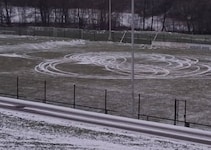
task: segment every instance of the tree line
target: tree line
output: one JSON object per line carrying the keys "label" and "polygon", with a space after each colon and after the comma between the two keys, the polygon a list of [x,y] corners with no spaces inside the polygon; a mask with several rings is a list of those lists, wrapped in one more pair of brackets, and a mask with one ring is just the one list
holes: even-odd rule
{"label": "tree line", "polygon": [[[72,27],[93,29],[108,30],[108,12],[109,0],[32,0],[0,0],[0,25],[8,25],[6,26],[14,25],[14,23],[21,25],[32,25],[53,26]],[[140,18],[136,22],[136,30],[156,30],[155,26],[159,24],[159,30],[164,31],[176,31],[192,33],[207,34],[211,33],[211,0],[140,0],[135,0],[135,12],[137,17]],[[124,17],[123,13],[130,13],[131,7],[131,0],[111,0],[112,4],[112,30],[120,30],[130,28],[122,23]],[[16,13],[19,12],[19,18],[18,22],[13,22],[12,19]],[[178,26],[183,27],[178,29]]]}

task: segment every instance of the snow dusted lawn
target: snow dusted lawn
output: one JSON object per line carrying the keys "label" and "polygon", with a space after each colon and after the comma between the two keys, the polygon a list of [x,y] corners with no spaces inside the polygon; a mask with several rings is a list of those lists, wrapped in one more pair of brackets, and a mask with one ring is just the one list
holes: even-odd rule
{"label": "snow dusted lawn", "polygon": [[72,149],[76,149],[80,150],[83,149],[118,150],[207,150],[211,149],[211,147],[205,145],[201,145],[182,141],[178,141],[161,137],[157,137],[140,133],[132,132],[111,128],[101,126],[97,126],[68,120],[59,119],[26,113],[2,109],[0,111],[0,149],[2,150],[15,149],[22,150],[37,149],[35,150],[44,149],[56,150],[60,149],[65,150]]}
{"label": "snow dusted lawn", "polygon": [[[20,76],[20,95],[29,99],[43,99],[43,83],[36,80],[47,80],[47,99],[50,101],[64,102],[70,105],[72,102],[73,92],[73,84],[77,84],[76,101],[77,105],[89,106],[99,108],[104,108],[104,90],[108,88],[108,102],[107,106],[109,110],[114,110],[108,113],[123,116],[130,116],[131,102],[130,84],[131,50],[131,45],[108,42],[96,42],[63,38],[28,36],[0,35],[0,93],[12,94],[16,95],[16,76]],[[138,106],[138,94],[141,94],[141,114],[173,119],[174,117],[174,99],[187,100],[187,121],[197,123],[206,124],[210,125],[211,115],[210,107],[211,107],[210,96],[211,86],[211,62],[210,51],[206,50],[156,49],[158,48],[143,45],[135,45],[135,57],[136,81],[135,85],[136,99],[136,106]],[[88,143],[83,147],[88,147],[90,143],[92,149],[97,142],[82,142],[80,139],[78,143],[72,142],[74,138],[87,139],[78,135],[78,133],[85,133],[83,131],[99,135],[92,130],[78,129],[79,124],[69,127],[61,125],[47,125],[42,122],[30,121],[27,124],[24,119],[17,126],[16,123],[20,118],[12,116],[5,120],[10,120],[11,125],[7,126],[10,131],[18,136],[12,136],[8,135],[11,139],[12,146],[14,146],[14,139],[23,139],[21,143],[27,142],[30,147],[30,143],[37,143],[44,146],[47,140],[49,147],[60,145],[50,143],[58,143],[58,138],[51,133],[57,133],[57,126],[64,128],[60,140],[72,149],[80,147],[81,143]],[[123,146],[140,149],[146,143],[141,143],[140,140],[148,142],[149,147],[156,143],[154,149],[161,143],[158,139],[150,138],[146,139],[140,136],[142,135],[124,136],[115,133],[111,134],[118,139],[117,142],[109,137],[110,133],[104,131],[100,135],[100,140],[102,143],[99,149],[105,148],[105,144],[110,143]],[[178,117],[182,122],[184,119],[184,107],[182,104],[179,109],[181,110]],[[29,139],[24,136],[29,134],[26,129],[29,129],[33,136]],[[151,121],[161,121],[156,119],[150,118]],[[43,133],[45,133],[45,137],[41,139]],[[6,124],[4,119],[1,124]],[[169,145],[165,141],[163,145]],[[31,122],[36,125],[30,126]],[[18,129],[24,127],[23,131]],[[35,80],[31,82],[31,77]],[[1,139],[5,139],[3,135]],[[91,136],[88,140],[92,140]],[[7,138],[4,143],[9,140]],[[196,127],[192,124],[191,127]],[[138,142],[133,143],[133,140]],[[41,130],[43,132],[36,132]],[[7,118],[8,116],[2,115]],[[17,132],[21,131],[21,134]]]}

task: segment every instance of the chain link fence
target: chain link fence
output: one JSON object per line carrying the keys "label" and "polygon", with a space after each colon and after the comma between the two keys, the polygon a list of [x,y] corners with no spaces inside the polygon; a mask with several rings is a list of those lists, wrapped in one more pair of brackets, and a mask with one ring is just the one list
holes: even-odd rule
{"label": "chain link fence", "polygon": [[[66,28],[44,27],[36,27],[30,26],[32,27],[0,27],[0,33],[3,34],[27,35],[34,36],[49,36],[53,37],[74,38],[87,40],[96,41],[108,41],[109,33],[109,31],[105,30],[91,30],[72,28]],[[211,36],[209,35],[198,35],[186,34],[176,33],[166,32],[144,31],[136,31],[134,37],[134,42],[137,44],[151,44],[152,41],[173,42],[185,43],[206,44],[211,44]],[[112,41],[115,42],[131,43],[131,32],[129,31],[112,31],[111,36]]]}
{"label": "chain link fence", "polygon": [[[95,41],[108,41],[109,33],[109,31],[103,30],[88,30],[82,29],[64,28],[44,27],[0,27],[0,33],[3,34],[10,34],[21,35],[40,36],[48,36],[55,37],[72,38],[88,40]],[[112,31],[111,36],[112,36],[112,40],[113,42],[117,42],[130,43],[131,41],[131,35],[130,31]],[[155,33],[141,32],[136,32],[135,35],[135,43],[138,44],[151,44],[152,39],[155,35]]]}
{"label": "chain link fence", "polygon": [[131,93],[126,91],[117,91],[98,89],[93,87],[89,87],[85,86],[62,82],[55,79],[50,79],[46,80],[40,79],[34,79],[23,77],[12,77],[0,75],[0,95],[10,97],[51,104],[84,110],[91,111],[113,115],[120,116],[137,118],[138,119],[177,125],[205,129],[211,129],[211,125],[204,121],[200,121],[200,115],[198,119],[186,119],[186,116],[191,115],[187,110],[196,109],[200,104],[200,102],[196,102],[186,106],[186,102],[182,100],[178,100],[172,101],[165,99],[160,99],[158,100],[153,97],[146,97],[136,93],[135,98],[135,113],[136,111],[135,117],[131,110],[132,108]]}

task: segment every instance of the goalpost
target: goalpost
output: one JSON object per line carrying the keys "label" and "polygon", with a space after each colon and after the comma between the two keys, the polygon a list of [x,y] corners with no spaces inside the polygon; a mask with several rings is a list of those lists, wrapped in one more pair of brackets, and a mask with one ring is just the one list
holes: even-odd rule
{"label": "goalpost", "polygon": [[160,32],[157,32],[152,41],[156,41],[157,37],[159,33]]}
{"label": "goalpost", "polygon": [[124,31],[122,38],[121,37],[120,43],[122,43],[124,39],[126,34],[128,31]]}

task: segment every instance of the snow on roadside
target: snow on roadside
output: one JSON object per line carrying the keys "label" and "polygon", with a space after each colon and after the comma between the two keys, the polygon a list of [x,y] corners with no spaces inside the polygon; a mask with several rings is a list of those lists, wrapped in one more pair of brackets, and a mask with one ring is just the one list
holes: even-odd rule
{"label": "snow on roadside", "polygon": [[112,149],[119,150],[171,150],[179,149],[188,150],[206,150],[211,149],[209,146],[186,142],[169,139],[147,135],[140,133],[132,132],[111,128],[99,126],[66,120],[53,118],[44,116],[14,111],[4,109],[0,109],[0,150],[13,149],[49,149],[53,150],[60,149],[95,149],[108,150]]}
{"label": "snow on roadside", "polygon": [[[46,37],[43,37],[43,40],[45,41],[40,41],[40,38],[29,36],[8,35],[6,35],[0,34],[0,39],[8,39],[8,42],[2,43],[0,46],[0,52],[6,52],[20,50],[49,50],[56,49],[64,47],[70,47],[84,45],[86,44],[86,42],[85,40],[75,39],[70,39],[66,40],[62,39],[50,39]],[[23,42],[25,37],[28,41],[28,39],[31,39],[32,43],[16,43],[15,45],[11,45],[10,42],[11,39],[19,39],[19,38],[23,39],[22,42]]]}
{"label": "snow on roadside", "polygon": [[19,58],[30,58],[30,56],[17,54],[16,53],[12,53],[10,54],[0,54],[0,56],[5,57]]}
{"label": "snow on roadside", "polygon": [[83,40],[72,40],[70,41],[55,41],[36,43],[28,43],[13,45],[1,45],[0,48],[0,52],[5,51],[9,52],[7,51],[11,50],[9,51],[22,50],[40,50],[45,49],[43,50],[48,50],[61,47],[67,46],[71,46],[84,45],[85,43],[85,41]]}
{"label": "snow on roadside", "polygon": [[47,50],[60,47],[67,46],[71,46],[84,45],[85,43],[85,41],[83,40],[73,40],[69,41],[51,41],[39,43],[33,44],[35,43],[31,44],[23,44],[17,45],[18,47],[25,48],[29,47],[30,48],[36,50],[45,49]]}
{"label": "snow on roadside", "polygon": [[24,38],[28,38],[33,36],[18,35],[2,34],[0,34],[0,39],[15,39],[19,38],[17,39]]}

